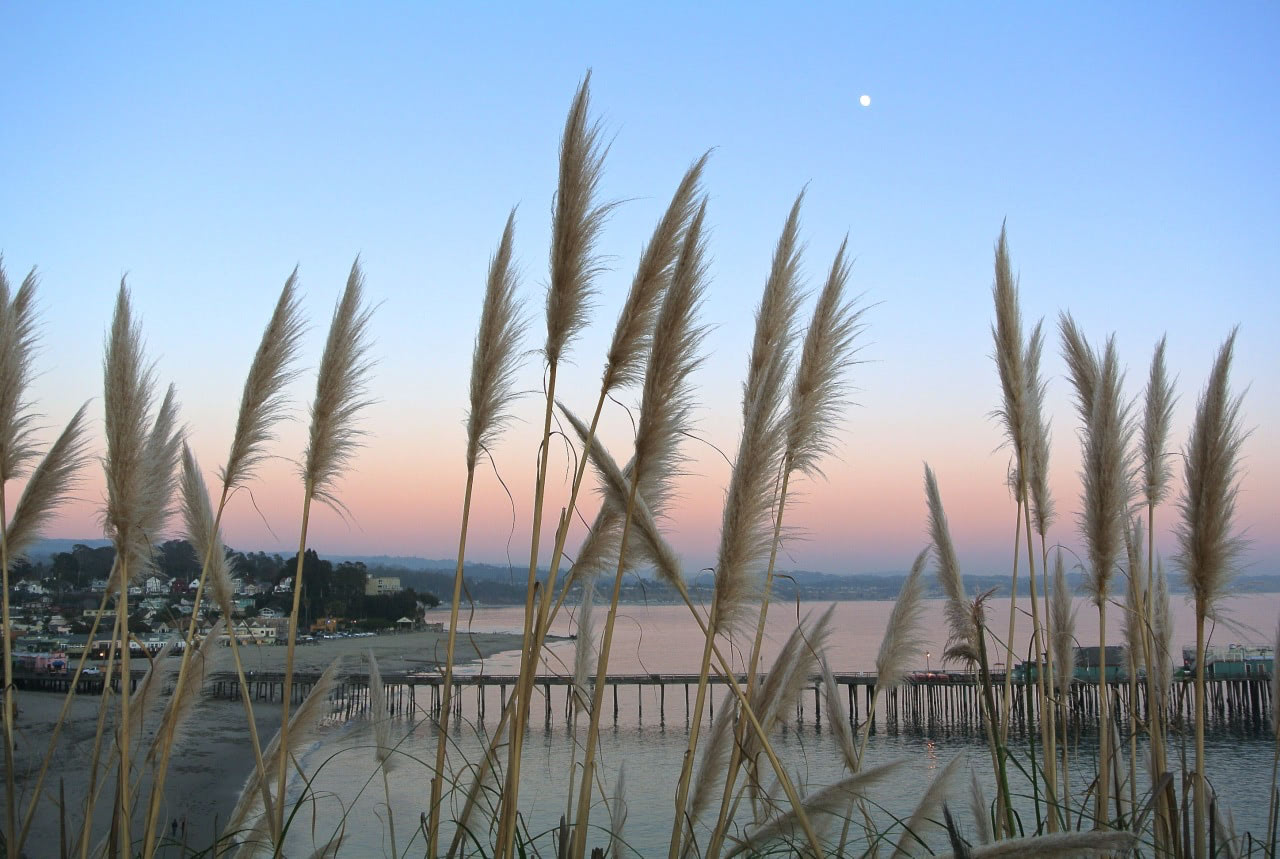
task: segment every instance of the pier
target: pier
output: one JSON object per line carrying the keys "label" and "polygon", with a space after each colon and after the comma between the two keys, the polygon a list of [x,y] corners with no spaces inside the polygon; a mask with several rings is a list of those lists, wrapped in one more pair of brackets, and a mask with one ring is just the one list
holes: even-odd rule
{"label": "pier", "polygon": [[[862,672],[834,674],[850,722],[859,723],[869,716],[872,729],[935,725],[959,728],[982,726],[979,683],[971,672],[933,672],[914,674],[900,687],[883,690],[875,713],[870,711],[876,675]],[[699,676],[692,674],[622,674],[608,676],[605,709],[617,723],[622,712],[619,690],[628,690],[626,706],[643,723],[647,706],[660,725],[682,717],[687,726]],[[1209,722],[1263,724],[1271,712],[1270,679],[1264,676],[1208,679],[1206,685]],[[441,676],[421,673],[382,675],[391,715],[411,719],[438,716],[443,699]],[[455,716],[485,720],[492,706],[499,714],[518,679],[516,675],[454,675],[451,704]],[[573,692],[573,679],[559,674],[538,676],[534,687],[541,693],[541,707],[535,699],[531,714],[541,710],[547,724],[568,712]],[[368,708],[368,675],[357,672],[343,675],[333,693],[336,711],[349,718],[360,714]],[[1070,720],[1081,726],[1096,725],[1099,712],[1098,683],[1076,680],[1067,692],[1066,705]],[[1022,730],[1037,724],[1039,716],[1034,682],[1014,677],[1010,724]],[[1109,680],[1116,721],[1127,722],[1131,707],[1141,721],[1149,717],[1149,703],[1144,682],[1136,684],[1137,696],[1131,700],[1128,680]],[[1194,683],[1189,679],[1175,679],[1171,689],[1168,714],[1173,724],[1190,724],[1194,705]],[[277,703],[283,694],[284,673],[256,673],[246,678],[251,699]],[[814,676],[797,703],[797,723],[809,719],[820,726],[824,707],[821,678]],[[235,675],[230,672],[213,675],[208,682],[210,695],[239,700],[242,691]],[[292,686],[293,704],[301,703],[319,678],[319,673],[295,673]],[[1002,705],[1003,674],[993,675],[997,709]],[[726,687],[725,678],[713,674],[709,679],[710,687]],[[712,714],[724,692],[708,696]],[[737,678],[740,685],[746,684],[745,673]]]}

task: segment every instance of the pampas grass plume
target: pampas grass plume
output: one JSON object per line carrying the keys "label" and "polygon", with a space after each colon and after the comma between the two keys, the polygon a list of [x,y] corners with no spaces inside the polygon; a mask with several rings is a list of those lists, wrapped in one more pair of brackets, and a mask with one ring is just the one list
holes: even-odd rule
{"label": "pampas grass plume", "polygon": [[85,421],[87,402],[74,415],[31,475],[16,506],[7,530],[7,547],[11,556],[21,555],[39,540],[43,530],[49,523],[58,507],[68,500],[78,481],[78,473],[88,459]]}
{"label": "pampas grass plume", "polygon": [[811,475],[820,475],[819,461],[831,451],[832,440],[844,402],[845,383],[842,376],[854,360],[854,340],[862,329],[861,318],[864,311],[845,301],[844,294],[851,267],[845,256],[847,236],[839,248],[824,287],[819,295],[803,345],[790,395],[786,456],[790,467]]}
{"label": "pampas grass plume", "polygon": [[974,820],[978,845],[992,844],[993,840],[989,807],[982,788],[975,771],[971,767],[969,791],[970,810]]}
{"label": "pampas grass plume", "polygon": [[998,412],[1005,426],[1005,431],[1017,457],[1027,452],[1028,432],[1027,384],[1025,368],[1017,283],[1009,259],[1006,228],[1003,224],[995,251],[995,276],[992,290],[996,319],[992,332],[995,345],[995,359],[1002,388],[1003,406]]}
{"label": "pampas grass plume", "polygon": [[1166,338],[1162,337],[1157,345],[1153,356],[1145,399],[1144,419],[1141,436],[1141,451],[1144,495],[1148,504],[1154,506],[1162,502],[1168,494],[1171,470],[1167,462],[1165,450],[1175,401],[1172,382],[1168,379],[1165,367]]}
{"label": "pampas grass plume", "polygon": [[1243,542],[1233,531],[1233,520],[1238,492],[1239,454],[1245,435],[1240,426],[1241,398],[1232,398],[1229,388],[1229,375],[1236,334],[1234,329],[1221,348],[1199,403],[1185,452],[1184,493],[1180,502],[1182,521],[1177,530],[1180,563],[1198,607],[1206,616],[1216,616],[1217,604],[1227,592]]}
{"label": "pampas grass plume", "polygon": [[26,400],[27,390],[31,379],[36,339],[35,294],[37,276],[33,268],[24,279],[17,291],[10,297],[10,287],[3,270],[3,259],[0,257],[0,482],[6,482],[25,473],[27,465],[37,454],[30,436],[34,417]]}
{"label": "pampas grass plume", "polygon": [[760,584],[757,567],[769,554],[773,539],[772,514],[775,491],[774,484],[786,439],[781,417],[782,385],[790,364],[790,345],[799,298],[797,284],[801,250],[798,235],[802,192],[794,203],[776,247],[772,267],[756,317],[755,333],[743,398],[743,427],[724,505],[715,579],[715,614],[712,618],[713,633],[730,628],[745,615],[748,603],[757,594]]}
{"label": "pampas grass plume", "polygon": [[286,281],[261,340],[245,382],[234,436],[226,464],[218,474],[225,490],[229,490],[248,482],[257,466],[266,458],[265,444],[272,439],[272,426],[284,416],[287,401],[283,389],[298,373],[292,367],[304,328],[297,285],[298,275],[296,266]]}
{"label": "pampas grass plume", "polygon": [[[1109,338],[1103,353],[1097,360],[1093,398],[1084,432],[1082,481],[1083,493],[1080,527],[1088,548],[1089,569],[1084,585],[1096,604],[1101,605],[1109,597],[1110,583],[1123,547],[1123,535],[1131,494],[1128,447],[1132,429],[1128,419],[1128,411],[1122,400],[1122,380],[1114,338]],[[1077,382],[1077,393],[1083,398],[1086,388]]]}
{"label": "pampas grass plume", "polygon": [[924,601],[925,586],[923,573],[930,553],[928,547],[918,554],[893,606],[876,660],[877,685],[882,688],[892,688],[901,684],[927,642],[922,625],[925,608]]}
{"label": "pampas grass plume", "polygon": [[519,362],[519,346],[525,327],[516,298],[517,276],[512,260],[515,209],[509,215],[498,247],[490,262],[481,317],[473,354],[467,427],[468,438],[466,463],[469,470],[474,470],[480,452],[487,449],[510,417],[508,409],[513,397],[514,378]]}
{"label": "pampas grass plume", "polygon": [[359,446],[363,434],[355,425],[356,416],[370,402],[367,395],[367,381],[370,370],[368,328],[372,310],[364,305],[363,276],[358,258],[353,264],[343,294],[336,307],[319,367],[315,398],[312,406],[308,445],[305,452],[302,476],[311,497],[341,510],[342,505],[334,493],[336,480],[349,464]]}
{"label": "pampas grass plume", "polygon": [[613,338],[608,351],[601,387],[607,392],[640,380],[645,356],[663,293],[671,278],[672,269],[681,250],[685,231],[697,208],[696,202],[701,175],[710,153],[706,153],[694,162],[684,175],[665,212],[642,251],[637,270],[617,321]]}
{"label": "pampas grass plume", "polygon": [[924,844],[924,834],[930,826],[930,821],[936,818],[937,812],[943,802],[951,780],[965,756],[958,754],[938,773],[921,799],[911,816],[904,825],[904,830],[895,847],[893,857],[911,857],[917,848]]}
{"label": "pampas grass plume", "polygon": [[557,364],[573,336],[586,325],[593,279],[602,267],[594,247],[611,206],[595,204],[606,147],[602,145],[600,124],[588,122],[590,72],[579,87],[566,120],[560,148],[559,184],[554,204],[550,261],[550,280],[546,302],[547,336],[545,351],[548,363]]}
{"label": "pampas grass plume", "polygon": [[933,543],[938,580],[946,597],[945,614],[949,627],[948,654],[974,662],[978,658],[979,632],[966,591],[934,473],[925,463],[925,487],[929,518],[929,532]]}
{"label": "pampas grass plume", "polygon": [[231,601],[232,591],[225,549],[219,534],[215,532],[215,517],[211,506],[207,489],[197,461],[188,446],[184,443],[182,457],[182,471],[181,492],[183,516],[187,535],[194,549],[198,561],[203,564],[207,560],[208,564],[207,583],[215,601],[229,623],[233,614]]}
{"label": "pampas grass plume", "polygon": [[1050,430],[1045,415],[1046,382],[1042,379],[1040,371],[1044,339],[1042,320],[1033,329],[1027,344],[1024,362],[1026,389],[1027,437],[1026,464],[1032,516],[1039,534],[1045,536],[1055,517],[1054,502],[1048,486],[1048,473],[1050,465]]}
{"label": "pampas grass plume", "polygon": [[1071,832],[1008,840],[974,848],[969,854],[970,859],[1075,859],[1082,857],[1116,854],[1122,854],[1131,848],[1136,840],[1135,833],[1120,831],[1095,831],[1091,832]]}

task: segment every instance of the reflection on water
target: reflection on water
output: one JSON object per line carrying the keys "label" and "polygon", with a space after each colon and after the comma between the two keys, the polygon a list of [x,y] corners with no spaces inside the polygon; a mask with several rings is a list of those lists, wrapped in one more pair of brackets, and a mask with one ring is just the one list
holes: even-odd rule
{"label": "reflection on water", "polygon": [[[613,694],[605,696],[598,782],[611,794],[619,769],[626,766],[627,841],[642,857],[666,853],[673,816],[675,789],[688,736],[682,688],[667,687],[664,724],[660,724],[660,693],[656,687],[623,687],[618,694],[618,718],[613,722]],[[990,801],[995,793],[989,753],[979,734],[932,726],[929,730],[873,735],[868,752],[868,766],[900,760],[902,766],[870,795],[882,827],[890,814],[909,815],[933,776],[958,754],[968,762],[950,793],[952,809],[964,831],[972,833],[967,768],[972,765]],[[357,856],[389,853],[384,793],[369,738],[349,725],[336,730],[304,759],[309,772],[323,766],[315,786],[326,797],[318,802],[316,834],[324,842],[351,808],[342,852]],[[539,686],[522,763],[521,809],[528,836],[538,837],[543,855],[552,854],[550,834],[565,811],[571,741],[564,714],[564,687],[554,688],[549,726]],[[695,673],[703,641],[683,606],[622,606],[609,668],[615,673]],[[1208,735],[1208,777],[1235,818],[1238,832],[1264,830],[1272,763],[1272,741],[1264,725],[1238,726]],[[390,781],[399,850],[404,851],[412,837],[421,851],[422,835],[416,828],[429,798],[429,761],[435,760],[435,733],[429,724],[420,723],[408,734]],[[776,750],[800,785],[823,787],[843,774],[824,706],[822,727],[813,725],[812,693],[806,693],[804,720],[788,724],[777,736]],[[836,605],[827,655],[835,672],[869,670],[873,664],[891,604],[887,602],[844,602]],[[1228,599],[1226,609],[1242,632],[1216,631],[1214,643],[1265,641],[1268,634],[1248,630],[1274,630],[1280,595],[1268,594]],[[450,764],[459,770],[483,757],[474,722],[477,691],[463,692],[464,724],[454,723]],[[764,661],[767,665],[800,616],[826,605],[775,605],[770,613]],[[1072,805],[1078,809],[1083,803],[1086,775],[1096,769],[1096,745],[1092,734],[1073,742],[1071,753]],[[474,631],[517,631],[522,627],[523,608],[478,609],[470,623]],[[940,600],[928,602],[925,623],[934,668],[947,632]],[[1175,646],[1194,637],[1192,608],[1175,595],[1172,606]],[[550,646],[542,672],[568,675],[574,644],[565,640]],[[1076,635],[1082,645],[1097,640],[1098,614],[1082,602]],[[515,674],[519,655],[511,652],[488,660],[481,669],[487,674]],[[489,687],[485,730],[494,730],[501,707],[498,689]],[[1169,745],[1169,770],[1180,773],[1185,742],[1175,735]],[[1027,829],[1035,829],[1033,803],[1022,798],[1017,807]],[[1026,766],[1030,753],[1025,735],[1011,739],[1015,756]],[[1014,767],[1011,777],[1014,796],[1026,797],[1032,789]],[[459,775],[459,790],[445,799],[456,812],[471,776]],[[565,636],[575,631],[568,611],[559,618],[551,632]],[[1119,641],[1120,611],[1108,613],[1108,640]],[[1020,618],[1017,638],[1024,653],[1030,634],[1030,620]],[[297,828],[298,854],[311,846],[310,826]],[[991,617],[1006,622],[1009,602],[991,601]],[[597,804],[592,825],[606,826],[608,811]],[[591,845],[606,845],[604,830],[592,833]],[[1139,766],[1138,785],[1148,784],[1144,764]],[[728,647],[740,660],[743,641]],[[1146,761],[1146,744],[1141,743],[1138,759]],[[1020,598],[1019,607],[1029,611],[1029,601]],[[740,819],[749,819],[746,802]],[[492,816],[481,814],[482,827]]]}
{"label": "reflection on water", "polygon": [[[682,718],[674,725],[626,723],[602,729],[600,782],[611,795],[619,769],[625,767],[628,842],[641,857],[665,853],[673,820],[675,788],[688,734]],[[951,808],[965,833],[972,833],[967,770],[972,766],[990,802],[996,793],[989,752],[981,737],[968,731],[908,731],[871,736],[867,766],[899,761],[902,765],[870,794],[879,826],[889,826],[888,814],[909,815],[934,776],[958,754],[966,760],[949,792]],[[309,772],[326,761],[315,788],[329,797],[320,802],[319,819],[336,826],[343,808],[351,808],[359,797],[362,811],[350,817],[343,849],[355,855],[376,855],[388,850],[384,793],[368,738],[355,728],[340,729],[304,759]],[[1231,809],[1239,832],[1261,833],[1265,829],[1273,747],[1270,733],[1262,727],[1242,727],[1210,733],[1206,740],[1211,782],[1220,795],[1220,807]],[[522,766],[521,809],[529,836],[542,837],[542,853],[551,852],[551,834],[565,810],[571,742],[569,729],[561,720],[550,729],[536,716],[529,727]],[[435,733],[429,725],[419,724],[400,747],[406,758],[390,775],[399,850],[404,851],[409,837],[422,838],[414,829],[429,797],[429,772],[423,762],[434,759]],[[775,748],[799,785],[815,787],[833,783],[845,774],[827,722],[815,727],[811,718],[802,726],[793,722],[778,733]],[[1086,737],[1071,747],[1071,802],[1079,815],[1086,775],[1096,769],[1096,742]],[[1018,813],[1028,830],[1036,827],[1029,782],[1013,767],[1010,777]],[[472,724],[454,730],[452,760],[479,761],[482,749]],[[1182,742],[1175,736],[1170,744],[1169,765],[1175,773],[1181,770]],[[1011,740],[1014,754],[1026,767],[1030,753],[1025,738]],[[593,825],[606,826],[608,811],[598,803],[592,814]],[[590,839],[592,845],[607,846],[603,828]],[[455,808],[462,806],[461,790],[446,799]],[[1148,784],[1144,763],[1139,765],[1139,788]],[[1188,761],[1195,755],[1190,736],[1185,739]],[[1139,743],[1139,761],[1146,761],[1147,745]],[[741,822],[750,821],[744,801]],[[334,754],[345,744],[357,747]]]}

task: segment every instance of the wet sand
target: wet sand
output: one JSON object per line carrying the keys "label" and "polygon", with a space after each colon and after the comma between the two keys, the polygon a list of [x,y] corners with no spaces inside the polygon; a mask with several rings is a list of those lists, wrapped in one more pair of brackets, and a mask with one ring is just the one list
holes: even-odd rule
{"label": "wet sand", "polygon": [[[254,764],[243,703],[205,698],[186,724],[183,738],[174,751],[164,789],[163,836],[170,837],[173,822],[178,821],[177,840],[157,855],[175,857],[211,847],[219,827],[226,821]],[[65,789],[68,850],[77,841],[97,728],[99,700],[96,696],[75,696],[51,763],[23,852],[30,857],[59,856],[60,837],[59,789]],[[297,671],[319,671],[339,657],[345,670],[365,671],[365,656],[372,648],[384,673],[435,669],[445,650],[445,633],[417,632],[362,638],[328,640],[297,648]],[[20,694],[15,765],[19,816],[25,813],[56,722],[65,700],[65,694],[25,691]],[[481,633],[459,636],[456,662],[460,665],[473,664],[500,652],[520,649],[519,633]],[[286,651],[284,646],[243,647],[245,670],[283,670]],[[280,706],[257,703],[253,709],[261,742],[265,745],[279,728]],[[92,844],[109,830],[114,790],[111,783],[101,790],[97,803]],[[231,669],[229,649],[221,648],[214,671]],[[103,742],[104,761],[110,747],[112,714],[108,714]],[[144,786],[137,816],[141,818],[150,787]],[[186,851],[181,849],[184,819]],[[118,700],[113,698],[111,710],[118,708]],[[138,819],[134,832],[142,830]]]}

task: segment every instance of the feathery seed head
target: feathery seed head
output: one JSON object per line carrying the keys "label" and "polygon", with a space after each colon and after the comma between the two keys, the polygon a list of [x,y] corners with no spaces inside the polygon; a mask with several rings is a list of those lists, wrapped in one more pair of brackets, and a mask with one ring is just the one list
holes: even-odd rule
{"label": "feathery seed head", "polygon": [[1045,413],[1046,382],[1042,379],[1040,370],[1044,339],[1043,332],[1043,319],[1034,328],[1027,344],[1024,362],[1026,389],[1027,445],[1026,456],[1027,478],[1030,490],[1032,516],[1038,533],[1044,538],[1055,517],[1053,500],[1048,485],[1048,476],[1050,453],[1050,432]]}
{"label": "feathery seed head", "polygon": [[297,284],[298,272],[296,267],[286,281],[263,335],[245,382],[234,436],[226,464],[218,473],[224,489],[228,491],[249,482],[255,469],[266,457],[265,446],[273,437],[273,425],[285,416],[287,401],[283,388],[298,375],[292,365],[296,357],[304,327]]}
{"label": "feathery seed head", "polygon": [[818,298],[804,342],[790,395],[786,457],[791,468],[812,475],[820,474],[819,460],[830,452],[834,434],[844,402],[846,383],[844,373],[854,362],[854,341],[863,328],[861,320],[864,309],[844,300],[844,292],[852,265],[845,258],[847,236],[839,248],[825,285]]}
{"label": "feathery seed head", "polygon": [[1175,399],[1172,381],[1168,379],[1165,367],[1166,338],[1162,337],[1156,347],[1152,362],[1145,400],[1145,412],[1141,438],[1141,449],[1145,497],[1148,504],[1154,506],[1162,502],[1168,493],[1171,470],[1167,462],[1165,447],[1167,442]]}
{"label": "feathery seed head", "polygon": [[1062,353],[1068,367],[1068,374],[1077,394],[1077,410],[1084,425],[1088,426],[1090,413],[1094,402],[1094,390],[1098,383],[1099,359],[1084,337],[1070,314],[1063,312],[1059,318],[1059,329],[1063,340]]}
{"label": "feathery seed head", "polygon": [[930,551],[928,547],[918,554],[894,604],[876,660],[877,687],[888,689],[900,685],[905,679],[911,665],[915,663],[927,642],[922,628],[925,586],[923,574]]}
{"label": "feathery seed head", "polygon": [[1099,606],[1108,598],[1111,580],[1121,556],[1124,526],[1129,513],[1131,495],[1129,443],[1132,431],[1128,410],[1122,399],[1122,380],[1114,338],[1109,338],[1102,356],[1097,360],[1093,401],[1087,412],[1088,418],[1084,429],[1082,482],[1083,486],[1082,510],[1079,517],[1080,527],[1087,545],[1090,568],[1085,580],[1086,590]]}
{"label": "feathery seed head", "polygon": [[595,204],[595,198],[602,173],[605,152],[599,123],[588,123],[590,73],[588,72],[576,94],[566,121],[560,148],[559,184],[553,207],[552,240],[550,256],[550,276],[546,304],[547,326],[546,357],[549,364],[557,364],[572,338],[587,323],[593,278],[603,269],[594,247],[611,206]]}
{"label": "feathery seed head", "polygon": [[995,359],[998,369],[1003,395],[1003,406],[998,412],[1004,423],[1007,436],[1018,458],[1026,454],[1029,440],[1027,398],[1028,388],[1025,368],[1017,283],[1009,260],[1006,231],[1003,224],[995,251],[995,277],[992,291],[997,321],[991,328],[995,345]]}
{"label": "feathery seed head", "polygon": [[1222,345],[1200,400],[1185,451],[1184,491],[1180,503],[1182,521],[1177,530],[1179,560],[1196,603],[1198,616],[1216,617],[1218,604],[1228,590],[1243,543],[1233,524],[1239,481],[1239,454],[1245,435],[1240,425],[1241,398],[1230,396],[1229,375],[1236,334],[1234,329]]}
{"label": "feathery seed head", "polygon": [[799,300],[797,282],[801,249],[797,233],[803,191],[794,202],[776,248],[771,270],[756,318],[756,327],[743,398],[743,427],[724,506],[715,580],[715,609],[710,624],[716,633],[730,628],[746,616],[746,607],[760,590],[760,566],[770,553],[773,537],[773,513],[777,479],[786,442],[786,427],[782,413],[782,388],[790,363],[794,322]]}
{"label": "feathery seed head", "polygon": [[517,275],[512,261],[515,209],[509,215],[498,248],[490,262],[482,314],[473,354],[468,421],[467,468],[472,471],[482,450],[487,449],[510,418],[508,408],[513,398],[515,375],[519,362],[519,345],[525,326],[516,297]]}
{"label": "feathery seed head", "polygon": [[977,660],[980,630],[975,621],[966,591],[934,473],[926,463],[925,468],[925,487],[929,517],[929,531],[933,546],[938,579],[946,598],[945,613],[949,627],[948,651],[970,661]]}
{"label": "feathery seed head", "polygon": [[0,482],[6,482],[25,473],[27,465],[37,455],[31,439],[33,415],[26,397],[32,374],[36,339],[35,294],[37,279],[35,268],[30,271],[12,297],[3,269],[3,259],[0,257]]}
{"label": "feathery seed head", "polygon": [[21,555],[39,539],[44,528],[52,518],[57,508],[68,499],[78,483],[80,470],[88,459],[85,420],[88,403],[77,411],[31,475],[16,506],[6,534],[8,552],[12,558]]}
{"label": "feathery seed head", "polygon": [[341,503],[336,496],[336,481],[352,460],[364,434],[356,425],[357,414],[369,404],[367,384],[372,364],[367,355],[369,347],[368,327],[372,312],[364,303],[363,276],[358,258],[353,264],[343,294],[336,307],[318,372],[315,398],[312,405],[308,445],[305,452],[302,476],[311,498],[340,509]]}
{"label": "feathery seed head", "polygon": [[104,462],[107,492],[107,501],[103,516],[105,530],[115,545],[118,556],[124,560],[131,557],[137,544],[148,540],[148,536],[138,534],[137,520],[144,501],[145,484],[143,474],[148,435],[149,414],[154,395],[155,373],[144,357],[140,325],[133,319],[128,290],[122,278],[111,328],[106,341],[104,363],[104,389],[106,456]]}
{"label": "feathery seed head", "polygon": [[661,299],[669,281],[683,243],[684,233],[696,210],[701,175],[710,152],[695,161],[685,174],[668,207],[642,252],[635,276],[618,318],[603,375],[602,390],[607,391],[640,381],[641,371]]}

